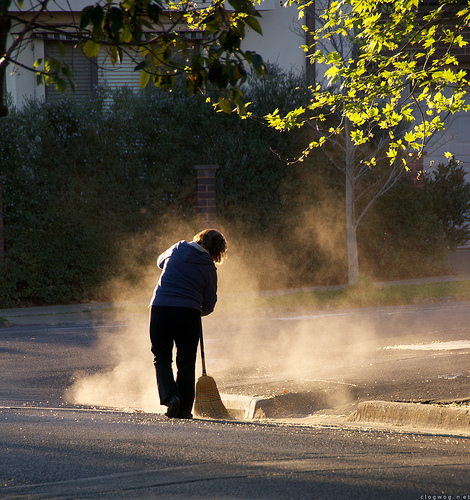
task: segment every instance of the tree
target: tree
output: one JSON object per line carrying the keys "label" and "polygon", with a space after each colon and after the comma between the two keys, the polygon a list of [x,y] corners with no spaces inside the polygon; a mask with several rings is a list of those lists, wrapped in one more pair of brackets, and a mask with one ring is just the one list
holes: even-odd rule
{"label": "tree", "polygon": [[[354,285],[358,280],[358,266],[356,232],[358,224],[369,207],[397,181],[422,154],[425,146],[436,131],[443,130],[447,115],[470,109],[465,101],[468,82],[466,71],[459,70],[456,51],[469,43],[464,38],[470,15],[468,4],[444,0],[431,4],[417,0],[349,0],[320,5],[309,2],[298,6],[301,13],[319,12],[320,27],[312,33],[314,44],[303,48],[310,53],[311,62],[323,68],[326,82],[317,82],[312,88],[311,100],[308,106],[294,109],[282,117],[277,109],[266,117],[271,126],[283,131],[306,125],[314,131],[315,136],[298,160],[303,160],[313,148],[322,147],[329,142],[340,144],[343,149],[343,163],[341,168],[345,176],[346,220],[348,252],[349,284]],[[363,184],[369,195],[360,212],[356,213],[358,199],[364,196],[364,191],[357,192],[358,183],[373,170],[377,171],[381,153],[385,153],[389,166],[387,173],[382,170],[382,179],[374,186]],[[363,157],[355,161],[359,151]]]}
{"label": "tree", "polygon": [[[358,283],[359,273],[357,230],[365,215],[375,202],[397,183],[406,173],[405,165],[395,159],[388,164],[383,160],[391,141],[390,137],[376,126],[369,126],[374,135],[371,135],[369,140],[361,144],[355,144],[352,139],[351,132],[352,123],[348,117],[343,117],[336,109],[329,122],[337,130],[337,134],[325,134],[325,145],[322,149],[326,152],[330,162],[341,173],[345,181],[345,199],[346,233],[348,264],[348,283],[352,285]],[[316,42],[316,47],[326,54],[334,52],[341,55],[342,60],[357,61],[359,56],[357,39],[353,38],[346,39],[327,28],[325,19],[315,11],[309,10],[308,15],[315,17],[315,25],[321,25],[324,33],[329,34]],[[322,131],[325,127],[320,128],[318,122],[306,121],[317,141],[322,138]],[[340,76],[339,85],[334,86],[331,91],[342,95],[348,92],[343,80]],[[375,158],[375,168],[371,170],[369,162]],[[401,127],[397,126],[393,132],[396,136]],[[330,149],[336,151],[335,155],[327,154]],[[344,123],[344,127],[338,127],[337,123]]]}
{"label": "tree", "polygon": [[[244,37],[247,25],[261,35],[261,28],[258,20],[260,16],[250,0],[231,0],[233,11],[227,12],[224,0],[216,0],[201,6],[185,0],[178,3],[155,0],[125,0],[121,2],[110,0],[100,2],[82,9],[80,19],[63,26],[50,23],[47,18],[49,0],[30,0],[27,6],[20,0],[0,0],[0,117],[8,113],[4,100],[4,84],[7,66],[18,62],[15,56],[33,32],[45,30],[63,35],[71,35],[89,58],[96,56],[101,47],[105,47],[113,64],[118,64],[127,56],[135,62],[135,70],[141,72],[140,85],[144,88],[151,80],[158,87],[171,88],[177,75],[183,73],[187,75],[188,88],[194,94],[202,91],[210,84],[221,91],[218,101],[220,107],[227,111],[231,100],[242,114],[245,108],[239,86],[246,80],[245,64],[251,65],[260,75],[263,70],[263,59],[253,51],[241,51],[240,44]],[[57,59],[51,58],[45,61],[37,60],[32,68],[25,68],[37,72],[39,83],[53,84],[63,92],[69,86],[74,87],[70,68]],[[199,45],[198,50],[194,50],[194,41],[188,34],[187,29],[203,31],[204,38]],[[63,10],[72,9],[67,1]]]}

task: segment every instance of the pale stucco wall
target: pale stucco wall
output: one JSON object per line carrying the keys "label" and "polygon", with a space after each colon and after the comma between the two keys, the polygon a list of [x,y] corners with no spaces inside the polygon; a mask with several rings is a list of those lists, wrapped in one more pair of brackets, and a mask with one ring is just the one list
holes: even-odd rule
{"label": "pale stucco wall", "polygon": [[301,29],[302,23],[298,18],[298,9],[294,6],[285,8],[281,4],[279,0],[264,0],[255,6],[262,16],[260,22],[263,32],[262,36],[250,29],[246,32],[246,37],[242,45],[243,50],[252,50],[260,54],[265,61],[277,64],[285,70],[299,73],[305,71],[306,63],[305,52],[299,47],[305,44],[305,32]]}
{"label": "pale stucco wall", "polygon": [[42,41],[36,39],[23,44],[18,52],[14,56],[16,61],[21,64],[10,64],[7,68],[6,82],[7,86],[7,91],[12,98],[15,105],[20,108],[25,104],[26,100],[31,99],[44,99],[45,95],[45,87],[36,85],[36,73],[21,66],[23,65],[29,68],[33,68],[34,61],[44,58],[44,46]]}

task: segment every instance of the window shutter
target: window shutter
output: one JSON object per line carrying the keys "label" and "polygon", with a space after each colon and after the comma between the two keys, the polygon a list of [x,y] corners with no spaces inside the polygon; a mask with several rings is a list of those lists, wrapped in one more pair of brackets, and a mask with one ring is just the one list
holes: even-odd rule
{"label": "window shutter", "polygon": [[56,90],[55,85],[46,85],[46,101],[56,101],[65,97],[79,101],[86,99],[92,96],[95,91],[97,84],[97,69],[96,62],[91,59],[87,58],[80,47],[76,48],[74,42],[63,42],[64,51],[64,55],[61,54],[58,41],[53,41],[45,40],[45,44],[44,48],[46,57],[52,57],[65,62],[70,66],[72,73],[72,79],[76,85],[75,92],[70,89],[64,94]]}

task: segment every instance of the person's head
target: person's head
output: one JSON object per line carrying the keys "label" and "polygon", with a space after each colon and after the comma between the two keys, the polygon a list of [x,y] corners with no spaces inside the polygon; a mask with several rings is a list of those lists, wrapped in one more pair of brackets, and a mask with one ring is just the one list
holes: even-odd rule
{"label": "person's head", "polygon": [[227,245],[226,241],[224,237],[221,233],[216,230],[212,229],[207,229],[200,232],[194,236],[193,241],[205,248],[211,256],[214,262],[221,263],[227,250]]}

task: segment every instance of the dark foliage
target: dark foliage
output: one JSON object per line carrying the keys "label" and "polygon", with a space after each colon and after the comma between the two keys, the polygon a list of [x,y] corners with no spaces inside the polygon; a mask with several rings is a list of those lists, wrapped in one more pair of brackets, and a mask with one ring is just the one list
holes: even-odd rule
{"label": "dark foliage", "polygon": [[[247,245],[233,245],[253,267],[253,276],[264,287],[344,283],[347,271],[344,222],[344,179],[331,168],[321,151],[312,153],[306,162],[289,165],[285,160],[296,156],[308,138],[304,129],[282,134],[266,127],[261,117],[269,110],[308,103],[308,91],[302,79],[273,70],[252,85],[249,96],[253,118],[242,120],[237,116],[214,112],[203,96],[191,96],[178,84],[171,93],[155,90],[135,94],[125,89],[113,93],[102,91],[98,97],[79,106],[66,99],[59,103],[32,102],[0,121],[0,173],[6,176],[3,189],[5,260],[0,266],[0,305],[59,303],[104,298],[102,285],[118,276],[128,281],[139,278],[134,269],[154,262],[158,253],[168,245],[167,231],[176,221],[185,223],[190,236],[199,230],[194,211],[196,179],[194,165],[217,163],[217,207],[219,223]],[[439,166],[419,189],[405,182],[381,198],[359,231],[361,265],[376,277],[401,277],[425,273],[441,264],[447,250],[465,242],[470,237],[465,225],[469,210],[469,189],[460,166]]]}
{"label": "dark foliage", "polygon": [[440,164],[429,173],[422,173],[419,184],[404,178],[395,188],[380,198],[358,232],[360,246],[361,264],[367,268],[372,276],[382,279],[392,279],[423,276],[433,274],[445,270],[448,251],[466,243],[470,238],[470,230],[468,226],[468,218],[470,214],[470,186],[465,180],[465,169],[453,160],[446,165]]}

